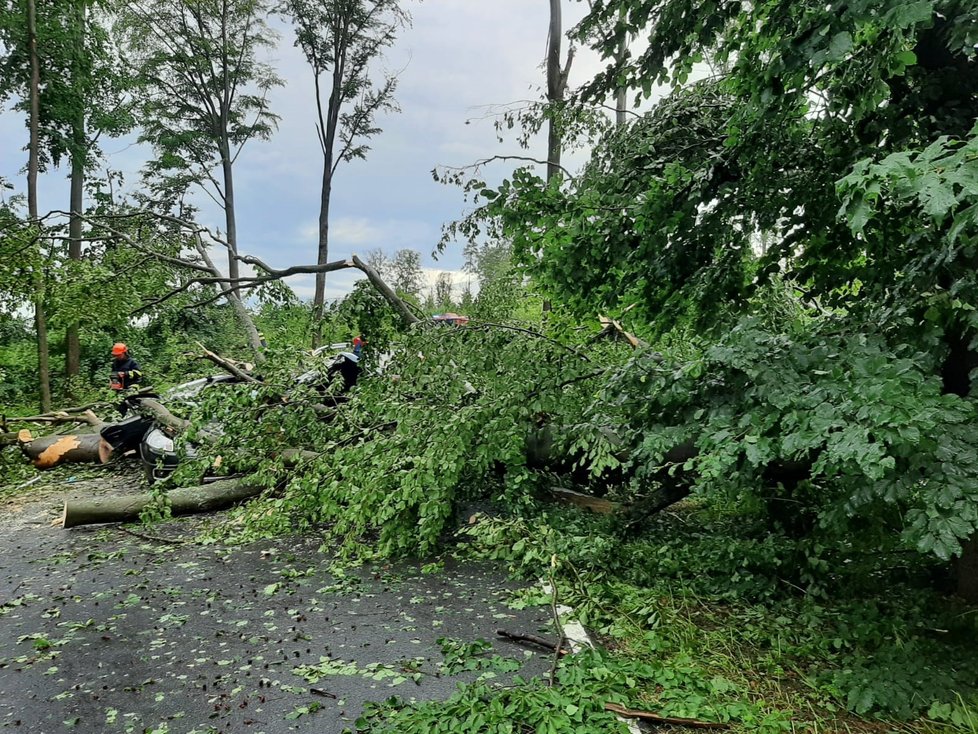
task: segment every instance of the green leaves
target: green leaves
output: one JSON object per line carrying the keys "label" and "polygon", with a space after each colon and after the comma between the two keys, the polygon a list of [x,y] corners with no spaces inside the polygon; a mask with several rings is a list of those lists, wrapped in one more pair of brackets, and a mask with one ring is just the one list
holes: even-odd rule
{"label": "green leaves", "polygon": [[892,153],[876,163],[865,160],[856,164],[852,172],[840,181],[839,190],[843,197],[843,208],[853,230],[862,233],[871,219],[890,214],[893,207],[912,206],[933,224],[941,227],[952,244],[963,234],[975,235],[975,207],[978,203],[978,127],[974,127],[966,140],[956,140],[943,136],[924,149]]}

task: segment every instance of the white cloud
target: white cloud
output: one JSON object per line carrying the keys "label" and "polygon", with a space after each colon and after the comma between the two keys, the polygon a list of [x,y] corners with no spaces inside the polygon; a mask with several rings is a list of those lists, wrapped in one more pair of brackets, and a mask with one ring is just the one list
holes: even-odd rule
{"label": "white cloud", "polygon": [[[544,61],[548,24],[548,4],[523,0],[493,0],[486,2],[428,0],[411,6],[414,27],[402,32],[385,65],[401,72],[397,98],[403,112],[377,120],[384,132],[369,142],[372,148],[366,160],[340,164],[335,180],[331,208],[331,248],[337,258],[379,247],[390,254],[403,247],[418,250],[433,282],[441,268],[457,272],[463,262],[459,249],[446,250],[435,266],[429,255],[439,239],[442,224],[460,217],[469,206],[458,189],[432,181],[431,169],[439,165],[463,165],[504,153],[544,158],[545,138],[538,135],[527,152],[517,148],[515,130],[509,133],[505,145],[498,144],[491,119],[482,119],[486,106],[542,97],[545,82]],[[286,86],[271,91],[269,108],[280,117],[279,128],[269,141],[249,141],[235,165],[239,250],[256,255],[275,267],[315,262],[323,160],[315,129],[316,114],[311,72],[300,51],[294,47],[291,29],[283,25],[273,61]],[[0,173],[22,188],[26,131],[21,113],[0,113]],[[148,154],[146,147],[132,145],[135,135],[120,141],[104,141],[111,169],[123,169],[130,187],[138,183],[138,170]],[[41,208],[64,208],[69,196],[66,169],[44,174]],[[571,85],[580,83],[604,65],[593,52],[579,50],[572,68]],[[329,298],[346,293],[359,275],[348,272],[327,275]],[[223,214],[203,195],[197,197],[203,223],[223,228]],[[564,3],[564,25],[569,29],[587,9],[583,3]],[[312,296],[312,276],[289,280],[301,297]],[[491,174],[499,178],[520,163],[496,163]],[[581,161],[580,154],[566,157],[569,166]]]}

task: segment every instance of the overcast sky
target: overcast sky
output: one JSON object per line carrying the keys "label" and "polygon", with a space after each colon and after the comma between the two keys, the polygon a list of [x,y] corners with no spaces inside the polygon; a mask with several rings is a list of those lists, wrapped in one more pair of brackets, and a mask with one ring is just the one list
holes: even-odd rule
{"label": "overcast sky", "polygon": [[[373,140],[368,160],[341,164],[335,180],[331,208],[330,260],[379,248],[391,253],[403,247],[418,250],[431,278],[439,270],[458,271],[462,264],[460,247],[445,252],[436,263],[431,256],[443,225],[466,212],[461,190],[434,182],[430,171],[437,166],[461,166],[498,154],[520,154],[545,158],[545,138],[541,135],[530,152],[520,152],[514,137],[500,146],[485,107],[541,97],[545,86],[544,61],[548,26],[548,3],[544,0],[429,0],[407,3],[414,21],[387,56],[387,67],[400,71],[397,99],[402,112],[378,120],[384,132]],[[280,267],[315,261],[322,161],[314,127],[315,109],[311,72],[300,52],[294,48],[288,27],[284,29],[273,62],[286,85],[272,92],[270,108],[282,118],[277,133],[268,142],[249,142],[236,165],[235,182],[240,250]],[[0,173],[23,192],[27,133],[23,117],[9,112],[0,115]],[[122,171],[132,187],[147,153],[130,140],[104,140],[108,167]],[[68,207],[67,170],[45,174],[40,191],[40,211]],[[595,54],[579,51],[572,70],[571,87],[582,83],[601,67]],[[351,271],[327,275],[327,298],[347,293],[355,277]],[[216,228],[222,224],[222,214],[201,195],[202,221]],[[586,4],[567,1],[564,12],[565,30],[582,17]],[[290,284],[301,297],[312,297],[312,276],[291,278]],[[500,179],[514,164],[496,164],[488,177]]]}

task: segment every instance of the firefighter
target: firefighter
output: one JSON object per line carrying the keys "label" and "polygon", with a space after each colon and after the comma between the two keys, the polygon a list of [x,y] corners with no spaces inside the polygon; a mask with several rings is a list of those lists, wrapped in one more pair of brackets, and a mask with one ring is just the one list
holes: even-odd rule
{"label": "firefighter", "polygon": [[138,364],[130,355],[127,345],[121,342],[113,344],[112,353],[113,360],[111,369],[110,386],[113,390],[121,391],[129,388],[140,382],[142,378],[142,373]]}
{"label": "firefighter", "polygon": [[346,392],[355,386],[361,371],[360,362],[362,350],[366,342],[359,335],[353,340],[353,352],[341,352],[327,371],[327,377],[331,377],[338,372],[343,380],[342,392]]}

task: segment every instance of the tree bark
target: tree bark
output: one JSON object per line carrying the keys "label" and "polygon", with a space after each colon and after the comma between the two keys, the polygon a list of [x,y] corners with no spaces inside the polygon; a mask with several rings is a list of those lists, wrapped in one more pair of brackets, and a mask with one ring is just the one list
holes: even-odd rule
{"label": "tree bark", "polygon": [[[615,106],[616,116],[616,125],[620,126],[626,121],[627,99],[627,90],[623,85],[616,90],[616,102]],[[616,61],[620,68],[623,67],[627,51],[628,41],[628,33],[622,28],[622,36],[616,56]],[[625,11],[623,7],[619,15],[621,24],[624,26],[625,16]]]}
{"label": "tree bark", "polygon": [[233,179],[233,171],[228,142],[224,140],[221,145],[223,178],[224,182],[224,205],[227,242],[229,246],[228,259],[228,266],[229,278],[239,279],[239,264],[236,258],[238,253],[236,229],[235,201]]}
{"label": "tree bark", "polygon": [[[563,90],[560,83],[562,22],[561,9],[561,0],[550,0],[550,18],[547,63],[548,101],[552,106],[563,98]],[[561,156],[561,142],[552,108],[548,126],[548,153],[547,178],[548,182],[556,175],[559,169]]]}
{"label": "tree bark", "polygon": [[[224,202],[227,242],[229,246],[228,258],[229,268],[229,278],[239,279],[239,269],[234,188],[233,179],[233,169],[228,140],[223,140],[222,145],[222,164],[224,183]],[[260,355],[261,339],[242,299],[238,293],[233,291],[228,291],[226,295],[245,331],[251,349],[256,355]]]}
{"label": "tree bark", "polygon": [[[40,65],[37,45],[36,0],[27,0],[28,42],[31,72],[29,99],[29,128],[28,199],[29,218],[34,226],[38,226],[38,209],[37,182],[39,167],[39,155]],[[37,342],[39,394],[41,411],[49,411],[51,407],[50,373],[46,319],[44,307],[44,289],[43,276],[38,268],[34,275],[34,316]]]}
{"label": "tree bark", "polygon": [[29,95],[29,150],[28,173],[28,203],[29,215],[33,223],[38,219],[37,180],[39,166],[39,117],[40,69],[37,44],[36,11],[35,0],[27,0],[28,51],[30,56],[31,77]]}
{"label": "tree bark", "polygon": [[112,457],[112,448],[102,440],[98,432],[89,434],[54,435],[42,437],[21,445],[22,452],[30,458],[37,469],[44,470],[66,463],[105,463]]}
{"label": "tree bark", "polygon": [[[85,105],[82,100],[81,78],[84,72],[80,67],[85,51],[85,0],[75,0],[76,29],[74,73],[75,101],[77,105],[72,125],[72,136],[71,161],[69,238],[68,253],[69,260],[80,262],[82,251],[82,215],[84,202],[85,162],[87,146]],[[66,328],[66,359],[65,372],[68,379],[68,391],[72,391],[72,378],[78,378],[80,374],[80,343],[77,319],[72,319]]]}
{"label": "tree bark", "polygon": [[[329,221],[332,181],[335,170],[334,161],[335,139],[339,124],[339,113],[343,100],[343,83],[346,70],[346,54],[349,44],[347,19],[342,16],[336,19],[337,27],[334,31],[336,42],[335,54],[331,77],[331,89],[324,124],[321,106],[318,110],[319,114],[323,160],[323,167],[317,264],[322,265],[328,262]],[[321,339],[321,324],[325,301],[325,272],[316,273],[316,279],[313,306],[313,347],[319,347]],[[316,71],[316,88],[317,105],[319,98],[319,75]]]}
{"label": "tree bark", "polygon": [[[245,479],[224,480],[201,486],[177,489],[167,493],[173,516],[215,511],[256,496],[265,489]],[[138,520],[140,512],[154,501],[153,493],[143,493],[136,495],[118,496],[65,502],[62,520],[62,528],[69,528],[83,525]]]}
{"label": "tree bark", "polygon": [[96,428],[102,428],[105,424],[91,409],[80,410],[76,409],[70,409],[63,411],[57,411],[41,415],[13,418],[9,421],[15,423],[39,423],[51,426],[70,422],[85,423]]}
{"label": "tree bark", "polygon": [[[332,177],[331,164],[331,156],[327,156],[324,164],[319,221],[319,238],[317,260],[317,264],[323,264],[328,262],[329,213],[330,207]],[[313,305],[313,347],[319,347],[321,340],[321,324],[325,301],[325,290],[326,272],[316,273],[314,300]]]}
{"label": "tree bark", "polygon": [[[239,295],[228,287],[216,284],[218,290],[233,308],[239,321],[243,327],[257,362],[264,361],[264,356],[260,351],[262,346],[261,338],[252,318]],[[199,235],[195,238],[195,247],[215,278],[221,278],[221,273],[211,258]],[[237,265],[239,259],[229,250],[229,255]]]}

